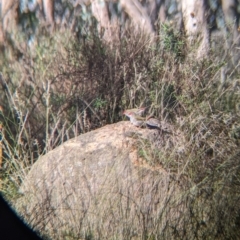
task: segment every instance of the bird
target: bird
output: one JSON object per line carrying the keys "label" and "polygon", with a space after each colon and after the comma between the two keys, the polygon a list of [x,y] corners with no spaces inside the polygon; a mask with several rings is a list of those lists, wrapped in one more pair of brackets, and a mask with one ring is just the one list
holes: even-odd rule
{"label": "bird", "polygon": [[124,111],[124,113],[123,114],[127,116],[128,118],[129,116],[130,121],[134,126],[141,127],[145,124],[145,118],[138,115],[134,112]]}
{"label": "bird", "polygon": [[146,122],[145,122],[147,127],[151,129],[156,128],[156,129],[160,129],[161,125],[160,121],[157,119],[150,116],[148,117],[146,117]]}
{"label": "bird", "polygon": [[146,109],[146,107],[141,107],[139,108],[127,109],[123,112],[129,112],[127,113],[131,112],[136,114],[140,116],[142,116]]}

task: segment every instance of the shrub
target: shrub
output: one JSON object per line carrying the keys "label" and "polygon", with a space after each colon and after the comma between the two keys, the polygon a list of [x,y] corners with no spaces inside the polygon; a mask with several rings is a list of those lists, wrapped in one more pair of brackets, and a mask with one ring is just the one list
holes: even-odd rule
{"label": "shrub", "polygon": [[[170,231],[170,225],[160,237],[168,236],[169,230],[174,238],[204,238],[209,237],[222,239],[229,238],[238,238],[239,216],[239,139],[240,133],[239,102],[239,71],[237,66],[233,66],[228,53],[223,60],[218,54],[222,52],[221,46],[213,50],[208,59],[196,62],[193,55],[187,55],[184,37],[169,26],[163,25],[153,43],[147,37],[130,31],[119,41],[110,46],[103,41],[94,30],[84,37],[79,39],[67,33],[56,32],[53,36],[38,35],[38,44],[33,52],[30,48],[20,49],[21,57],[18,56],[17,61],[3,60],[1,99],[3,110],[2,120],[4,128],[4,161],[2,177],[3,181],[2,190],[11,200],[16,196],[16,192],[31,166],[40,156],[72,137],[110,123],[121,120],[122,109],[144,105],[148,106],[149,112],[171,127],[171,133],[162,133],[163,139],[153,146],[148,142],[139,142],[139,152],[151,166],[161,166],[171,173],[172,177],[179,182],[182,190],[181,199],[188,207],[187,213],[180,218],[183,228]],[[146,232],[146,239],[151,238],[151,234]],[[225,76],[221,79],[222,73],[227,69]]]}

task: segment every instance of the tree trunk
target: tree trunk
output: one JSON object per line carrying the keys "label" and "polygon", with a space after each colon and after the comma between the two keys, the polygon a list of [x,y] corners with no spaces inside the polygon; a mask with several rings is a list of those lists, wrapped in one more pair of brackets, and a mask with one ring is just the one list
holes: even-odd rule
{"label": "tree trunk", "polygon": [[229,31],[230,30],[233,36],[233,41],[235,44],[239,44],[239,39],[238,26],[238,22],[237,5],[237,1],[235,0],[222,0],[222,10],[223,10],[226,27]]}
{"label": "tree trunk", "polygon": [[209,50],[210,44],[209,34],[209,30],[207,24],[207,19],[206,4],[205,0],[182,0],[182,10],[183,22],[188,41],[190,45],[194,44],[197,42],[199,43],[199,47],[197,48],[196,57],[198,58],[202,58],[206,56]]}
{"label": "tree trunk", "polygon": [[131,19],[136,27],[137,28],[141,28],[138,30],[143,30],[145,33],[150,35],[151,36],[155,35],[154,34],[154,31],[153,27],[151,23],[151,20],[146,10],[140,3],[138,0],[120,0],[120,3],[123,9],[124,9]]}

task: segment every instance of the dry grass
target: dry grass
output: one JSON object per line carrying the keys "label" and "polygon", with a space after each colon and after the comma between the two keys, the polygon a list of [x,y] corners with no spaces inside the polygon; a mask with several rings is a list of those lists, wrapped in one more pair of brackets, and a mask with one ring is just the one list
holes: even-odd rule
{"label": "dry grass", "polygon": [[[238,66],[232,64],[230,53],[225,49],[224,59],[221,58],[224,46],[216,46],[208,59],[196,62],[193,55],[188,55],[183,37],[169,26],[163,25],[155,43],[150,43],[145,36],[126,33],[126,37],[113,47],[108,47],[93,31],[84,39],[77,39],[68,34],[57,33],[51,37],[39,36],[39,43],[35,50],[18,48],[22,57],[11,62],[6,55],[1,61],[3,68],[1,76],[1,103],[4,109],[2,119],[4,130],[4,163],[1,175],[3,182],[1,191],[11,200],[17,197],[17,191],[32,164],[42,155],[70,138],[107,124],[118,121],[122,118],[121,113],[123,109],[135,107],[143,104],[149,107],[149,112],[171,126],[172,135],[163,133],[164,141],[157,142],[154,146],[144,141],[139,142],[139,152],[151,166],[161,165],[169,173],[175,184],[179,184],[181,192],[173,195],[175,187],[165,188],[166,199],[161,205],[162,210],[156,213],[131,210],[125,212],[120,197],[115,202],[119,204],[119,214],[114,215],[111,232],[117,239],[191,239],[239,239],[239,222],[240,212],[239,199],[240,157],[239,149],[240,127],[240,91]],[[98,225],[84,227],[85,235],[81,232],[81,225],[79,225],[78,234],[74,233],[75,229],[70,229],[67,234],[73,235],[70,239],[81,237],[85,239],[104,239],[107,227]],[[44,217],[37,220],[44,225]],[[104,219],[104,212],[97,213]],[[40,210],[37,216],[45,216]],[[136,221],[136,229],[130,229]],[[174,219],[167,219],[171,213]],[[131,222],[124,222],[127,218]]]}

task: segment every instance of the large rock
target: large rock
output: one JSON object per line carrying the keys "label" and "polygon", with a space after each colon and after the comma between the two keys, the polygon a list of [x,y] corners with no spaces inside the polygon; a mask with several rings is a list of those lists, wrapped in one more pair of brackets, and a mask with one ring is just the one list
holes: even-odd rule
{"label": "large rock", "polygon": [[158,237],[166,233],[166,228],[173,230],[170,225],[181,228],[178,219],[183,213],[185,208],[180,203],[179,187],[170,180],[170,174],[161,168],[161,166],[152,168],[144,159],[139,157],[139,151],[144,152],[144,145],[161,138],[162,131],[136,128],[127,121],[106,126],[79,136],[65,143],[39,159],[33,166],[21,188],[23,195],[18,201],[17,208],[27,220],[38,230],[48,234],[55,239],[65,239],[69,236],[79,238],[104,239],[129,239],[133,237],[142,238],[152,235]]}

